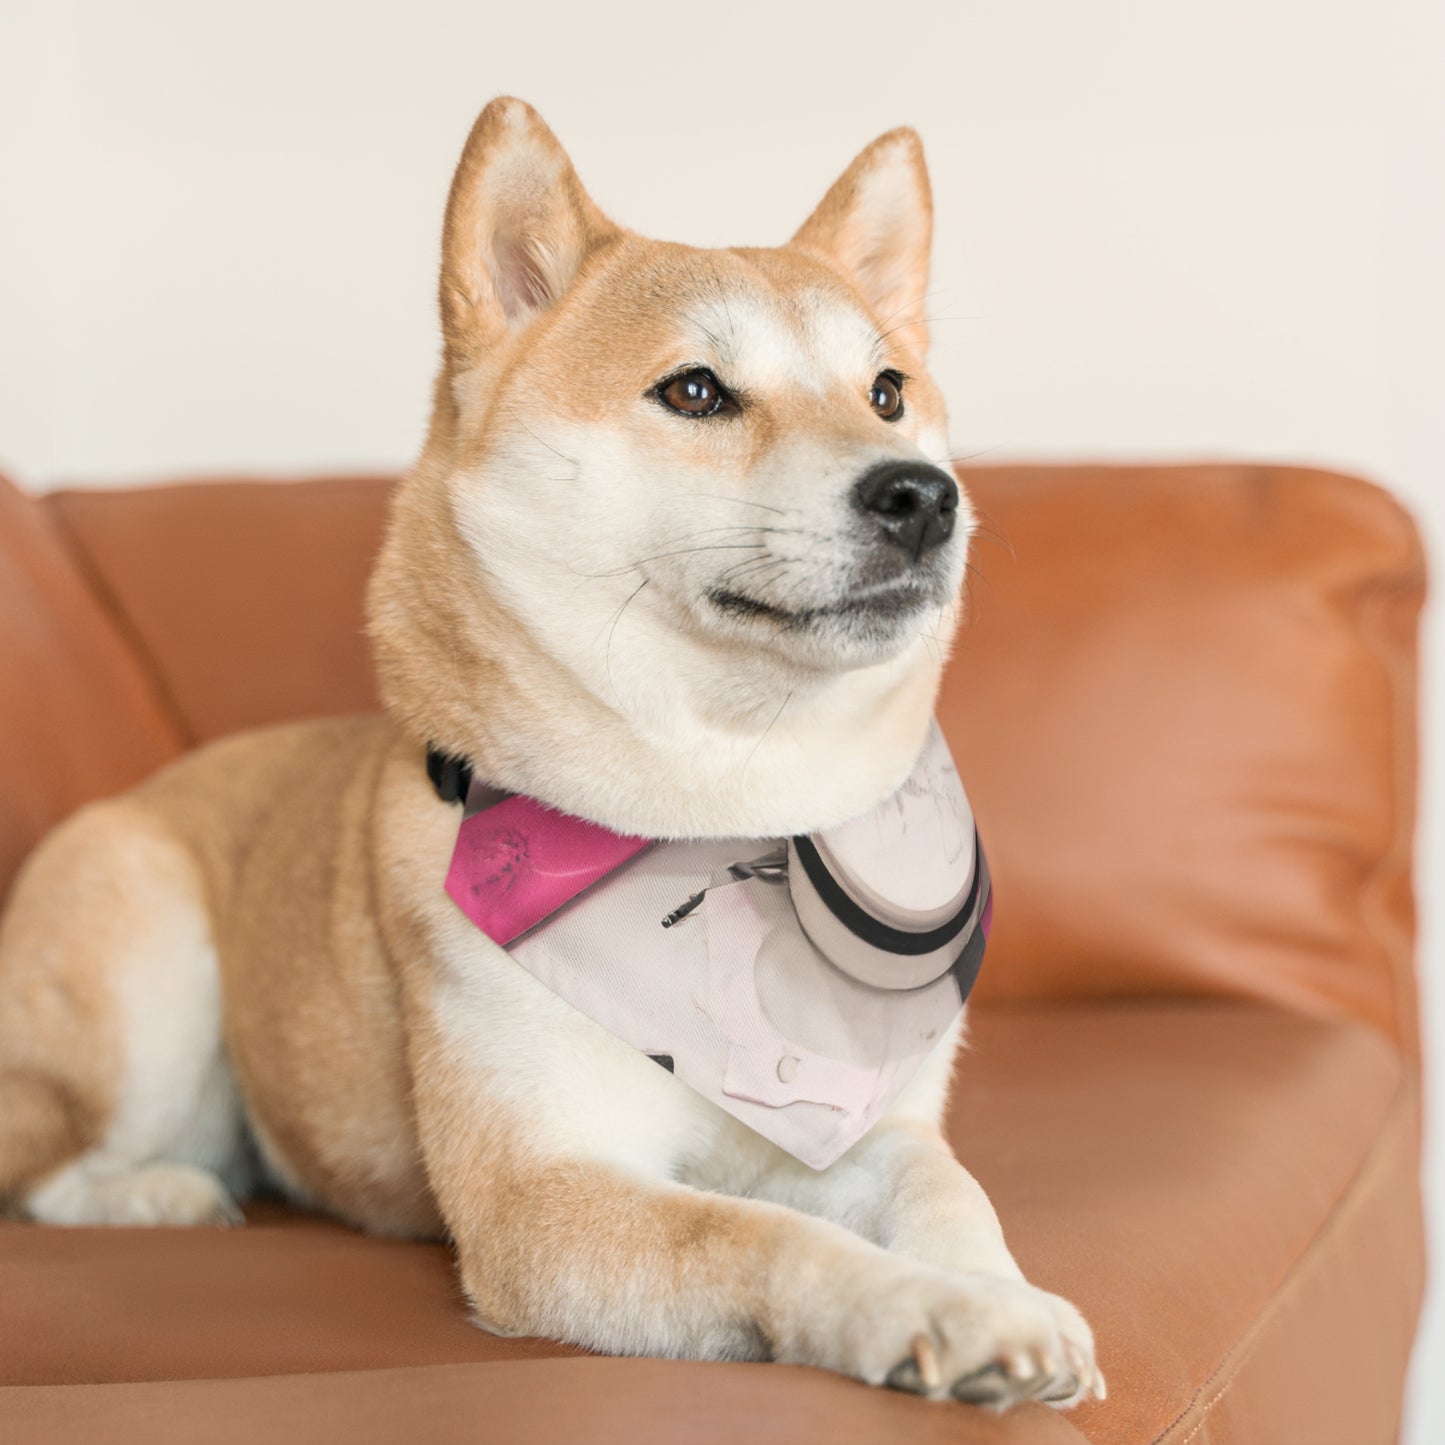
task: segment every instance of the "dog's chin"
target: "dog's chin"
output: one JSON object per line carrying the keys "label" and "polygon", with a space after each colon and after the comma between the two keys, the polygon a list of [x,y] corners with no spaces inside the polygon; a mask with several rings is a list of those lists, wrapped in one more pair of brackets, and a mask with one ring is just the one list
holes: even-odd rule
{"label": "dog's chin", "polygon": [[747,639],[808,666],[845,669],[883,663],[900,654],[928,628],[946,599],[946,590],[936,581],[911,580],[858,589],[834,598],[791,605],[770,602],[745,592],[717,586],[706,593],[707,607],[732,639]]}

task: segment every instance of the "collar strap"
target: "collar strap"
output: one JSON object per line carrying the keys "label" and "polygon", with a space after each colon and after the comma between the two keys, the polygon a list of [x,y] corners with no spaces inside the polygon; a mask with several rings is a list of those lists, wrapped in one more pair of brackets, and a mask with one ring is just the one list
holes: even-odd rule
{"label": "collar strap", "polygon": [[472,779],[472,766],[464,757],[444,753],[434,746],[428,746],[426,758],[427,773],[440,800],[446,803],[465,802]]}

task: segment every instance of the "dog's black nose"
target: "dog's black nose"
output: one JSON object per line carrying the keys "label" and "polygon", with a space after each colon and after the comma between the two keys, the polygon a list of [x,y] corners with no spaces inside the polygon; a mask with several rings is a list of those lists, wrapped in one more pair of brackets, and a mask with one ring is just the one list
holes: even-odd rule
{"label": "dog's black nose", "polygon": [[946,541],[953,532],[959,501],[958,487],[953,477],[938,467],[914,461],[892,461],[877,464],[862,475],[855,487],[855,502],[862,511],[875,519],[886,538],[905,550],[917,561],[927,551]]}

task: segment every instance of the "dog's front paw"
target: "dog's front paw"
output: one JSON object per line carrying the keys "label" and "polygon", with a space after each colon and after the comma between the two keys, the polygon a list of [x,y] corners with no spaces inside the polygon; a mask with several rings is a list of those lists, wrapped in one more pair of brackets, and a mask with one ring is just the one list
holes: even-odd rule
{"label": "dog's front paw", "polygon": [[919,1270],[892,1282],[884,1291],[851,1305],[851,1318],[842,1326],[840,1342],[848,1359],[844,1370],[870,1382],[937,1398],[948,1398],[1000,1408],[1032,1398],[1064,1409],[1091,1396],[1104,1399],[1106,1385],[1095,1361],[1092,1333],[1079,1312],[1066,1301],[1018,1280],[983,1274],[947,1276]]}

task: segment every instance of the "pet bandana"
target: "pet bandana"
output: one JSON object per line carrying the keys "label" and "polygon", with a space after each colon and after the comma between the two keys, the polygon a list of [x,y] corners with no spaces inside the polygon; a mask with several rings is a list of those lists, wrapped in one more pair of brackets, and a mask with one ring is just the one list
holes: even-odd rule
{"label": "pet bandana", "polygon": [[748,1126],[816,1170],[828,1166],[860,1138],[896,1099],[962,1009],[980,967],[993,912],[989,874],[964,789],[936,722],[904,785],[869,813],[811,836],[738,840],[660,841],[624,836],[519,795],[502,795],[470,777],[466,764],[431,753],[427,765],[441,797],[467,803],[445,885],[461,912],[526,970],[572,1005]]}

